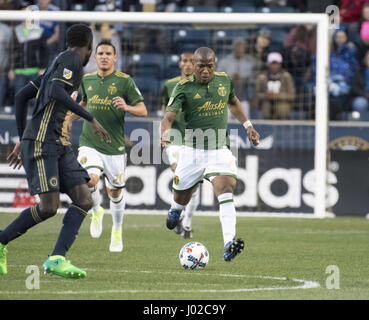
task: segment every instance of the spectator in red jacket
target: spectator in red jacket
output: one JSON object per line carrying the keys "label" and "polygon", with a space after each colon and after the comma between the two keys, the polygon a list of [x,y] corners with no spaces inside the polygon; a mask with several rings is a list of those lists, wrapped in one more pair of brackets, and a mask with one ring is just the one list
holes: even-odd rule
{"label": "spectator in red jacket", "polygon": [[360,20],[361,16],[362,8],[364,4],[368,0],[341,0],[340,13],[341,21],[344,23],[348,23],[357,22]]}

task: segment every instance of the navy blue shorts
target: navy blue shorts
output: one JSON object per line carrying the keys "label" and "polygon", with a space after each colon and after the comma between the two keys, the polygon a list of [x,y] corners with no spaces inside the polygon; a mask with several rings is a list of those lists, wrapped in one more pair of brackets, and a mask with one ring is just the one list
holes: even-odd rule
{"label": "navy blue shorts", "polygon": [[49,192],[58,192],[67,193],[75,186],[87,183],[90,179],[86,170],[79,164],[71,146],[66,146],[55,144],[43,143],[32,140],[22,140],[21,145],[21,155],[23,166],[26,172],[27,179],[31,195]]}

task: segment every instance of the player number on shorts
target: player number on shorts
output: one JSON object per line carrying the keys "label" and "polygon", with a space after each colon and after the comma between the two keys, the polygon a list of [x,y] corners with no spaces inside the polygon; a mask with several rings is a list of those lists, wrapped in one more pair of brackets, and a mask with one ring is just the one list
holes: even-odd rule
{"label": "player number on shorts", "polygon": [[113,184],[123,184],[124,180],[124,174],[122,173],[118,174],[114,174]]}

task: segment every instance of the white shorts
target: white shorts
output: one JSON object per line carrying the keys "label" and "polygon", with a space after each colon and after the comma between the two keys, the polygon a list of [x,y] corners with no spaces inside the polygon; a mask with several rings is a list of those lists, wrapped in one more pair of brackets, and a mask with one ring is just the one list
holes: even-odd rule
{"label": "white shorts", "polygon": [[176,165],[178,161],[179,152],[181,147],[181,145],[178,145],[168,144],[165,149],[168,159],[170,166]]}
{"label": "white shorts", "polygon": [[204,178],[210,181],[215,177],[219,175],[227,175],[237,178],[237,168],[236,159],[228,148],[226,148],[215,150],[210,150],[196,149],[186,146],[181,146],[179,157],[173,181],[173,190],[187,190],[191,188],[196,184],[204,179]]}
{"label": "white shorts", "polygon": [[95,174],[99,176],[104,175],[105,183],[108,188],[113,189],[121,188],[125,187],[125,170],[126,166],[127,154],[119,155],[107,155],[100,152],[90,147],[83,146],[79,148],[78,160],[82,167],[86,169],[89,174],[91,173]]}

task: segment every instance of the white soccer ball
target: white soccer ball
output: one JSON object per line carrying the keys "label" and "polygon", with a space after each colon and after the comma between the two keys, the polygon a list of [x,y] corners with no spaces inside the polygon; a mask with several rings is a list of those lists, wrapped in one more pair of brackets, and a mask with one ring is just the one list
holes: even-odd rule
{"label": "white soccer ball", "polygon": [[179,255],[179,259],[182,266],[186,269],[194,270],[197,269],[201,269],[205,268],[209,260],[209,253],[206,247],[202,244],[198,242],[190,242],[185,244],[180,251]]}

